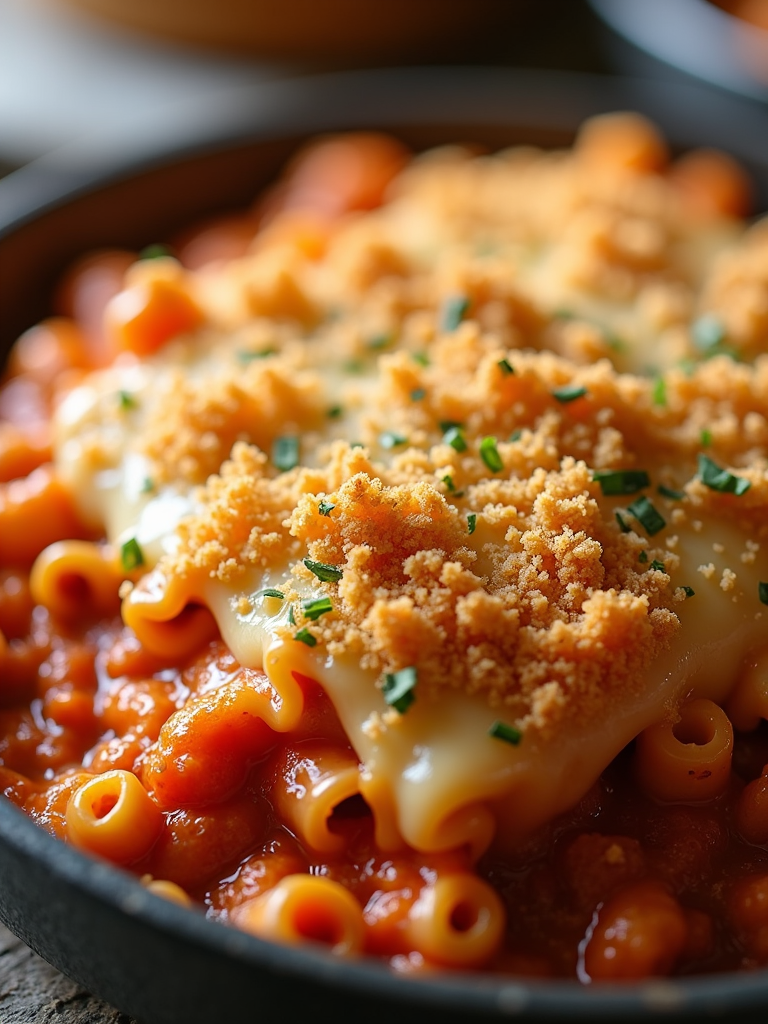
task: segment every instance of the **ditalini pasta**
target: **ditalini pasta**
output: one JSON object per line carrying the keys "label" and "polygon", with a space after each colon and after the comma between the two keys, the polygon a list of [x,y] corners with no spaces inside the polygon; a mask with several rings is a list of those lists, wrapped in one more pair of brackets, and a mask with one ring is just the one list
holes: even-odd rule
{"label": "ditalini pasta", "polygon": [[446,967],[600,980],[756,966],[768,962],[768,609],[768,223],[745,225],[750,183],[728,156],[702,151],[671,161],[657,131],[640,117],[621,113],[588,121],[570,152],[515,148],[491,156],[452,146],[411,158],[395,140],[371,134],[323,140],[306,148],[253,210],[194,228],[165,248],[91,254],[69,271],[58,292],[59,312],[18,339],[0,395],[0,780],[6,795],[54,834],[136,872],[152,891],[275,941],[323,943],[339,955],[382,955],[400,972]]}

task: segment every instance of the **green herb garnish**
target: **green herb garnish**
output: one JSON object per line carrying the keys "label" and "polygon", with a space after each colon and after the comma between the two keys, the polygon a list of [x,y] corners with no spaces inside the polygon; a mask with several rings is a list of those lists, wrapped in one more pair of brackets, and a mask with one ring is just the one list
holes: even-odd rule
{"label": "green herb garnish", "polygon": [[455,331],[463,320],[469,308],[470,302],[467,296],[463,295],[455,295],[447,298],[442,304],[439,323],[441,331],[448,333]]}
{"label": "green herb garnish", "polygon": [[630,533],[631,527],[627,523],[619,511],[617,510],[614,514],[620,529],[622,533]]}
{"label": "green herb garnish", "polygon": [[687,599],[695,595],[695,591],[689,586],[682,586],[681,588],[684,592]]}
{"label": "green herb garnish", "polygon": [[711,446],[712,442],[712,434],[710,428],[703,428],[700,433],[700,442],[703,447],[707,447]]}
{"label": "green herb garnish", "polygon": [[632,494],[650,485],[650,479],[647,472],[642,470],[599,470],[593,472],[593,480],[599,483],[603,495],[610,496]]}
{"label": "green herb garnish", "polygon": [[153,492],[155,488],[155,484],[151,477],[147,476],[143,480],[140,490],[140,493],[145,494]]}
{"label": "green herb garnish", "polygon": [[384,431],[379,436],[379,442],[382,447],[386,449],[390,449],[404,445],[407,443],[408,438],[393,431]]}
{"label": "green herb garnish", "polygon": [[319,513],[324,516],[329,516],[331,511],[336,507],[334,503],[324,500],[319,501],[318,509]]}
{"label": "green herb garnish", "polygon": [[512,366],[506,358],[502,358],[497,364],[501,371],[504,376],[514,375],[515,372]]}
{"label": "green herb garnish", "polygon": [[470,535],[474,533],[476,528],[477,517],[476,513],[469,513],[467,516],[468,532]]}
{"label": "green herb garnish", "polygon": [[302,600],[302,611],[305,617],[315,622],[320,616],[333,610],[331,599],[327,597],[322,598]]}
{"label": "green herb garnish", "polygon": [[655,570],[661,572],[666,572],[664,563],[654,558],[650,565],[650,570]]}
{"label": "green herb garnish", "polygon": [[639,554],[638,559],[640,562],[644,564],[648,562],[648,556],[646,551],[642,550]]}
{"label": "green herb garnish", "polygon": [[174,256],[173,250],[167,245],[160,243],[153,243],[142,249],[139,253],[139,260],[155,259]]}
{"label": "green herb garnish", "polygon": [[647,496],[642,496],[628,506],[627,511],[637,519],[645,529],[649,535],[653,535],[658,532],[666,526],[666,522],[662,515],[659,513]]}
{"label": "green herb garnish", "polygon": [[340,405],[335,405],[326,410],[326,416],[330,419],[334,419],[338,418],[342,415],[343,411],[343,407]]}
{"label": "green herb garnish", "polygon": [[285,596],[283,592],[277,589],[271,588],[266,588],[257,592],[256,596],[262,597],[273,598],[283,601]]}
{"label": "green herb garnish", "polygon": [[349,374],[361,374],[365,370],[365,366],[361,359],[352,358],[345,361],[342,365],[345,372]]}
{"label": "green herb garnish", "polygon": [[412,401],[419,401],[423,400],[426,396],[426,391],[423,387],[419,387],[414,389],[410,393],[410,397]]}
{"label": "green herb garnish", "polygon": [[237,360],[245,365],[256,360],[264,359],[277,354],[278,350],[272,346],[257,350],[238,350],[237,355]]}
{"label": "green herb garnish", "polygon": [[522,734],[520,730],[515,727],[501,721],[497,720],[489,728],[488,733],[491,737],[496,738],[515,746],[521,742],[522,738]]}
{"label": "green herb garnish", "polygon": [[367,348],[373,351],[379,351],[387,347],[392,341],[392,335],[388,333],[382,333],[372,336],[367,342]]}
{"label": "green herb garnish", "polygon": [[343,577],[343,571],[335,566],[313,560],[307,557],[303,559],[303,563],[310,572],[323,582],[337,582]]}
{"label": "green herb garnish", "polygon": [[564,404],[572,402],[582,397],[587,394],[587,387],[576,385],[570,385],[554,389],[551,393],[554,398],[559,402]]}
{"label": "green herb garnish", "polygon": [[698,476],[703,484],[713,490],[723,493],[731,493],[737,496],[743,495],[751,487],[751,482],[745,478],[735,475],[720,467],[705,455],[700,453],[698,457]]}
{"label": "green herb garnish", "polygon": [[461,426],[455,425],[446,430],[443,436],[443,442],[448,444],[456,451],[460,453],[467,450],[467,444]]}
{"label": "green herb garnish", "polygon": [[295,634],[293,639],[303,643],[309,647],[313,647],[317,645],[317,640],[307,627],[303,627]]}
{"label": "green herb garnish", "polygon": [[290,625],[296,625],[296,621],[295,616],[293,605],[289,606],[288,614],[287,618]]}
{"label": "green herb garnish", "polygon": [[125,410],[129,410],[137,407],[138,403],[134,396],[129,391],[123,390],[119,390],[118,396],[121,409]]}
{"label": "green herb garnish", "polygon": [[417,683],[417,668],[410,666],[393,673],[389,673],[385,675],[382,691],[385,701],[388,705],[394,707],[400,714],[404,714],[416,699],[414,691]]}
{"label": "green herb garnish", "polygon": [[122,544],[120,551],[121,557],[121,563],[124,570],[130,572],[143,565],[145,560],[142,550],[136,538],[131,538]]}
{"label": "green herb garnish", "polygon": [[412,355],[412,359],[419,365],[426,367],[430,365],[430,360],[428,354],[424,352],[413,352]]}
{"label": "green herb garnish", "polygon": [[672,489],[660,483],[657,487],[658,493],[672,500],[678,501],[685,499],[685,492]]}
{"label": "green herb garnish", "polygon": [[522,435],[522,428],[516,428],[510,435],[508,441],[512,443],[519,441]]}
{"label": "green herb garnish", "polygon": [[492,472],[499,472],[504,468],[502,459],[497,447],[497,439],[491,436],[487,436],[482,439],[480,443],[480,455],[487,468]]}
{"label": "green herb garnish", "polygon": [[442,477],[442,481],[445,485],[447,489],[450,494],[456,494],[456,488],[451,475],[447,474]]}
{"label": "green herb garnish", "polygon": [[662,377],[658,377],[655,381],[652,393],[652,399],[654,404],[660,406],[667,406],[666,380]]}
{"label": "green herb garnish", "polygon": [[291,470],[299,464],[299,438],[294,435],[285,435],[274,440],[272,448],[272,460],[274,465],[279,469],[284,472]]}
{"label": "green herb garnish", "polygon": [[768,605],[768,582],[758,582],[758,595],[761,603]]}
{"label": "green herb garnish", "polygon": [[692,325],[691,330],[693,342],[700,351],[707,353],[721,345],[726,337],[726,329],[722,322],[715,316],[711,314],[705,314],[697,319]]}

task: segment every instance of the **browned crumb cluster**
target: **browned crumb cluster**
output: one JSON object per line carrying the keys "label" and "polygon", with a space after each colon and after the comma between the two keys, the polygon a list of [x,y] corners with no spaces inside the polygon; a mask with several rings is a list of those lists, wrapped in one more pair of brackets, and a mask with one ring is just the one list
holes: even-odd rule
{"label": "browned crumb cluster", "polygon": [[[758,543],[768,532],[768,235],[764,223],[740,238],[740,227],[727,219],[695,220],[663,176],[626,167],[597,173],[585,156],[524,149],[485,158],[447,149],[418,160],[399,178],[388,206],[338,225],[322,261],[263,239],[252,255],[225,268],[200,271],[200,292],[222,336],[209,339],[213,371],[186,378],[149,418],[139,448],[154,461],[160,482],[204,481],[203,512],[181,524],[179,550],[161,564],[166,575],[202,571],[237,588],[247,568],[292,566],[285,593],[296,602],[296,621],[333,655],[351,654],[379,674],[417,665],[420,694],[436,699],[447,688],[482,694],[529,727],[546,730],[560,719],[592,715],[614,695],[639,687],[644,671],[679,626],[675,609],[686,596],[673,534],[701,516],[722,516],[743,526]],[[651,537],[627,509],[636,496],[605,497],[593,474],[606,470],[647,470],[652,482],[640,491],[663,513],[668,529]],[[707,488],[696,475],[701,452],[751,483],[741,497]],[[330,596],[334,610],[311,622],[301,617],[299,597],[309,592]],[[285,435],[299,439],[299,465],[280,472],[272,448]],[[321,584],[301,563],[305,556],[340,569],[340,581]],[[734,584],[727,571],[719,584],[726,593]],[[657,484],[682,496],[660,498]]]}

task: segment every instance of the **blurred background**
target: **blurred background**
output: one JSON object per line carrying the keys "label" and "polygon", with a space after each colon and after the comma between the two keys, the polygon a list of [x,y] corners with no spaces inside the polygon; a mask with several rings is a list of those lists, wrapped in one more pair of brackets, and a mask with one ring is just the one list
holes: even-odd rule
{"label": "blurred background", "polygon": [[513,69],[536,68],[605,76],[628,75],[660,81],[684,80],[743,97],[744,103],[768,110],[768,0],[569,0],[322,0],[92,0],[0,0],[0,173],[6,174],[42,157],[49,163],[98,160],[104,153],[150,154],[202,136],[237,104],[257,103],[266,83],[335,70],[408,65],[482,65]]}

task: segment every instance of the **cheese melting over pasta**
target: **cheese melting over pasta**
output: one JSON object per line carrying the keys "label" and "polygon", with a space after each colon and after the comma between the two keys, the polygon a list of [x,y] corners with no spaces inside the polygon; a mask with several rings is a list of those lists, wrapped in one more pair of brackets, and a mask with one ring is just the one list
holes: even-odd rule
{"label": "cheese melting over pasta", "polygon": [[[60,406],[57,428],[57,463],[89,516],[116,544],[135,537],[152,571],[125,597],[124,617],[146,643],[160,645],[190,604],[207,605],[240,663],[265,669],[278,692],[289,692],[296,673],[315,678],[326,688],[361,763],[361,790],[374,812],[380,845],[441,851],[468,842],[478,854],[494,839],[510,843],[573,804],[628,741],[693,696],[725,702],[749,653],[765,642],[768,614],[758,598],[768,529],[768,227],[692,221],[662,177],[622,172],[595,180],[575,155],[517,151],[479,159],[454,149],[427,155],[402,174],[385,208],[338,223],[323,260],[309,260],[287,242],[257,241],[248,257],[188,275],[208,324],[143,362],[128,359],[85,380]],[[411,705],[401,712],[386,703],[382,680],[408,667],[416,670]],[[697,459],[702,453],[741,482],[738,494],[706,485]],[[645,472],[617,496],[599,480],[605,471]],[[133,279],[179,271],[161,260],[133,267]],[[513,745],[489,734],[497,720],[519,729],[521,741]],[[724,340],[701,343],[702,323],[721,325]],[[329,598],[330,609],[314,615],[308,601]]]}

